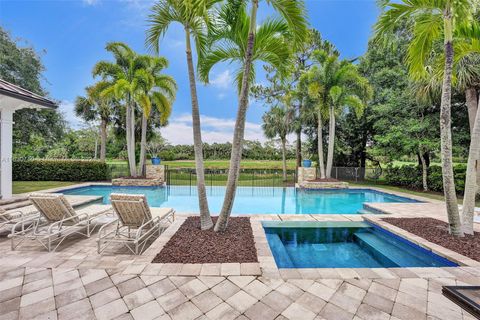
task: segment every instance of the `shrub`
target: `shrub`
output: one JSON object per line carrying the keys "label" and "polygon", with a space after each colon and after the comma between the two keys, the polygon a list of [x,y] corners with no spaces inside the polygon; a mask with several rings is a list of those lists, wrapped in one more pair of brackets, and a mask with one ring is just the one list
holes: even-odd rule
{"label": "shrub", "polygon": [[18,160],[13,162],[13,180],[20,181],[96,181],[107,180],[109,176],[109,171],[106,163],[101,161],[91,160],[42,160]]}
{"label": "shrub", "polygon": [[[422,169],[420,166],[410,165],[403,165],[405,166],[394,167],[390,166],[385,169],[385,178],[387,183],[391,185],[400,186],[413,189],[422,189]],[[433,165],[428,168],[428,177],[427,179],[429,190],[440,192],[443,192],[443,182],[441,166]],[[463,194],[466,174],[466,165],[456,165],[454,168],[454,174],[456,190],[458,194]]]}

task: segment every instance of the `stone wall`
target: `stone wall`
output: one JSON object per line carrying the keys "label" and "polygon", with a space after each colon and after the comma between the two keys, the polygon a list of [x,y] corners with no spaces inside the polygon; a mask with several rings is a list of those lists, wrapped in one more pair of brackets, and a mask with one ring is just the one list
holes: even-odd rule
{"label": "stone wall", "polygon": [[305,181],[314,180],[316,179],[316,168],[314,167],[308,167],[310,168],[303,167],[299,167],[298,170],[298,184],[300,184]]}
{"label": "stone wall", "polygon": [[146,168],[146,178],[149,179],[157,179],[163,181],[165,181],[165,166],[163,165],[147,165]]}
{"label": "stone wall", "polygon": [[112,185],[117,186],[161,186],[165,183],[162,180],[158,179],[135,179],[129,178],[131,179],[123,178],[112,179]]}

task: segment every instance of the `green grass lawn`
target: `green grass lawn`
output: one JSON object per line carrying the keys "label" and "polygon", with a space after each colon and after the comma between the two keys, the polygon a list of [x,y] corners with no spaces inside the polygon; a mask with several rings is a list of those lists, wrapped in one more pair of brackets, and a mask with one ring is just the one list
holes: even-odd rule
{"label": "green grass lawn", "polygon": [[[379,183],[364,181],[366,182],[349,182],[353,186],[361,186],[374,187],[387,190],[401,192],[408,194],[419,196],[427,198],[432,199],[443,201],[444,197],[443,193],[430,191],[426,192],[415,190],[408,189],[395,186],[392,186]],[[463,196],[458,196],[459,205],[463,203]],[[476,206],[480,206],[480,200],[476,200]]]}
{"label": "green grass lawn", "polygon": [[31,192],[47,189],[70,186],[79,182],[54,181],[13,181],[13,193],[15,194]]}
{"label": "green grass lawn", "polygon": [[[282,161],[260,160],[243,160],[241,163],[241,167],[247,169],[282,169]],[[195,168],[195,160],[179,160],[177,161],[162,161],[162,164],[167,165],[171,168]],[[230,160],[205,160],[204,163],[206,169],[228,169]],[[127,161],[117,160],[107,160],[107,163],[113,165],[127,165]],[[287,169],[295,169],[295,160],[287,160]]]}

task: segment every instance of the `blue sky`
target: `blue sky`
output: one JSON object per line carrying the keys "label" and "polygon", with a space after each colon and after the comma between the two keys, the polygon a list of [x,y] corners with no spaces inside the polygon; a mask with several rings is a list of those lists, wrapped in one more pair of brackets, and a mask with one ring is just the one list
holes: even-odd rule
{"label": "blue sky", "polygon": [[[27,41],[20,45],[32,45],[41,55],[46,68],[44,85],[52,98],[61,101],[61,110],[74,128],[84,125],[73,115],[73,102],[76,96],[83,94],[85,86],[94,82],[90,72],[97,61],[112,58],[104,49],[108,41],[123,41],[139,52],[147,52],[144,46],[145,31],[147,27],[145,20],[153,1],[149,0],[62,0],[50,1],[0,0],[0,25],[9,31],[14,38],[21,38]],[[375,0],[306,0],[310,25],[320,31],[323,37],[336,45],[345,59],[360,56],[365,52],[372,28],[378,14]],[[232,83],[232,77],[235,66],[226,64],[214,68],[211,74],[211,83],[206,86],[199,84],[198,92],[203,123],[203,137],[206,142],[223,142],[231,140],[237,105],[235,87]],[[162,130],[162,134],[174,144],[191,142],[190,98],[187,79],[183,31],[179,25],[173,25],[160,45],[160,54],[167,57],[171,64],[165,72],[173,76],[179,85],[178,92],[169,126]],[[262,115],[268,108],[252,100],[247,117],[246,138],[265,141],[260,126]],[[272,15],[272,11],[263,0],[260,6],[260,21],[267,16]],[[263,81],[261,74],[256,81]]]}

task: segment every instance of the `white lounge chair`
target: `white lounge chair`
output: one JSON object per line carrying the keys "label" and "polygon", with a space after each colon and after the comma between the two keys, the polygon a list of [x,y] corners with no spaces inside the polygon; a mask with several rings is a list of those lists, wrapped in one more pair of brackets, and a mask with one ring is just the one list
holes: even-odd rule
{"label": "white lounge chair", "polygon": [[98,236],[98,253],[101,254],[110,244],[115,243],[124,244],[133,254],[138,255],[144,250],[149,239],[158,234],[159,235],[168,227],[168,223],[174,221],[174,217],[175,211],[170,208],[150,208],[144,195],[113,194],[110,197],[113,210],[118,215],[118,219],[101,227]]}
{"label": "white lounge chair", "polygon": [[12,227],[18,224],[21,229],[25,231],[25,228],[29,228],[31,224],[29,223],[19,223],[21,222],[25,222],[30,219],[36,216],[36,209],[32,210],[27,209],[23,208],[14,209],[10,210],[6,210],[0,207],[0,232],[11,231]]}
{"label": "white lounge chair", "polygon": [[[13,226],[11,235],[10,233],[12,250],[19,246],[23,241],[28,239],[37,241],[43,245],[48,251],[55,251],[58,247],[68,236],[77,234],[89,237],[102,216],[112,209],[110,206],[102,205],[92,205],[79,210],[74,210],[63,194],[49,193],[32,193],[29,198],[32,203],[40,214],[26,221],[31,222],[31,227],[27,230],[20,229],[21,224],[25,223],[25,221],[19,222]],[[57,244],[52,247],[53,242]],[[19,239],[18,243],[14,242]]]}

